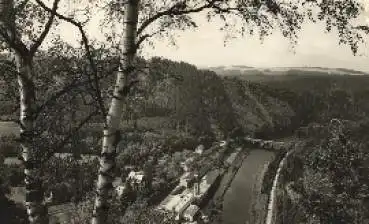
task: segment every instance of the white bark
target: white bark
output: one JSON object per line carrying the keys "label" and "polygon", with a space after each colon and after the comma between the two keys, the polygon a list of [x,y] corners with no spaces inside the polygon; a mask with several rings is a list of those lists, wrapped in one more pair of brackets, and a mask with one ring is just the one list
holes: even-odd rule
{"label": "white bark", "polygon": [[14,6],[14,0],[0,0],[0,29],[2,34],[6,36],[5,40],[7,44],[11,49],[11,55],[17,68],[17,77],[19,86],[20,104],[20,143],[22,151],[22,156],[24,164],[25,183],[26,191],[26,199],[25,204],[30,223],[37,223],[44,224],[48,223],[47,209],[43,201],[43,195],[41,186],[40,171],[40,158],[41,154],[34,143],[34,114],[36,103],[35,91],[32,79],[33,75],[32,57],[26,49],[22,49],[22,46],[17,41],[18,35],[15,29],[15,19],[12,13]]}
{"label": "white bark", "polygon": [[41,164],[41,154],[34,143],[34,116],[33,112],[35,111],[35,92],[33,84],[31,80],[32,74],[33,74],[32,61],[23,58],[19,56],[16,56],[16,62],[19,74],[18,79],[20,99],[20,119],[21,129],[20,127],[21,139],[22,156],[25,167],[24,169],[26,192],[26,199],[25,203],[30,223],[48,223],[48,219],[46,206],[43,201],[43,192],[41,186],[40,172]]}
{"label": "white bark", "polygon": [[129,87],[128,79],[133,71],[133,63],[135,55],[138,13],[138,8],[139,0],[130,0],[126,3],[125,20],[125,30],[123,38],[123,55],[121,63],[122,67],[117,74],[116,84],[114,88],[114,93],[106,120],[106,125],[104,132],[102,151],[100,161],[100,166],[97,185],[97,193],[93,213],[92,224],[105,224],[107,221],[109,193],[110,193],[112,186],[112,182],[114,178],[114,172],[116,151],[116,147],[120,139],[120,124],[122,120],[123,111],[125,104],[125,100]]}

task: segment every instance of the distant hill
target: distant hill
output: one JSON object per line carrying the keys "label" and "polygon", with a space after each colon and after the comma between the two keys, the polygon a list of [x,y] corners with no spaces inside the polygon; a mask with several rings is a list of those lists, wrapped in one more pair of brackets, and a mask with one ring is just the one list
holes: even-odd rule
{"label": "distant hill", "polygon": [[[315,76],[338,75],[369,75],[366,72],[343,68],[334,68],[312,67],[274,67],[266,68],[243,66],[218,66],[207,68],[210,70],[215,72],[219,75],[224,76],[235,76],[240,78],[252,81],[273,80],[278,79],[282,79],[291,78],[291,76],[298,76],[304,75]],[[276,76],[288,76],[286,77],[274,77]]]}

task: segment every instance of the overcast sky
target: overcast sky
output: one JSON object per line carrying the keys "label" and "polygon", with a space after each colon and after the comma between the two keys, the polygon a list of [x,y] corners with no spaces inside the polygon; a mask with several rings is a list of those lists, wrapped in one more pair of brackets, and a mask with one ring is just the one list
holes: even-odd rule
{"label": "overcast sky", "polygon": [[[173,47],[165,40],[155,40],[155,49],[147,48],[144,49],[144,55],[148,57],[155,56],[161,56],[178,61],[184,61],[201,67],[227,65],[242,65],[260,67],[283,67],[310,66],[340,68],[347,68],[365,71],[369,71],[369,53],[368,46],[364,45],[361,48],[360,55],[354,57],[348,46],[339,46],[336,33],[325,33],[321,25],[312,24],[308,24],[304,26],[300,36],[299,44],[296,48],[296,53],[292,53],[288,40],[284,39],[279,32],[267,38],[263,44],[255,37],[248,36],[244,38],[240,38],[229,41],[225,47],[223,43],[224,39],[224,33],[220,32],[216,23],[207,23],[203,16],[196,17],[199,27],[196,31],[190,31],[178,32],[177,47]],[[71,41],[76,38],[78,32],[68,25],[64,24],[61,28],[63,37],[67,40]],[[89,35],[98,38],[103,38],[101,33],[98,29],[96,24],[90,24],[89,29]]]}

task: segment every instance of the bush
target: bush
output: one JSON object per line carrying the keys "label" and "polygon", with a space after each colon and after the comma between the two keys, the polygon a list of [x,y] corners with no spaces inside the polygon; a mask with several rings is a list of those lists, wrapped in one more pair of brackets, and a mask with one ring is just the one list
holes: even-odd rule
{"label": "bush", "polygon": [[308,216],[316,215],[322,223],[361,223],[364,217],[369,211],[369,207],[365,205],[365,201],[369,192],[367,188],[368,180],[366,174],[361,171],[368,168],[368,164],[364,161],[368,161],[368,153],[365,144],[359,144],[359,142],[351,141],[341,133],[337,134],[332,131],[320,144],[316,145],[305,160],[304,181],[304,186],[305,194],[303,198]]}
{"label": "bush", "polygon": [[15,135],[11,134],[12,135],[2,136],[0,138],[0,153],[5,157],[13,157],[18,156],[19,152],[20,152],[19,147],[19,143],[16,142],[17,137]]}
{"label": "bush", "polygon": [[198,145],[198,141],[194,138],[178,136],[169,136],[165,141],[163,146],[168,149],[172,152],[181,151],[183,151],[183,149],[189,149],[193,150]]}

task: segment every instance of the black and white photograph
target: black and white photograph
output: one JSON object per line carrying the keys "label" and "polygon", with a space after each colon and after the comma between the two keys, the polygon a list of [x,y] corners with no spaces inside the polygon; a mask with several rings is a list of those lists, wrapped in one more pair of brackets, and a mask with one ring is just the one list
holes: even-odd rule
{"label": "black and white photograph", "polygon": [[369,224],[369,0],[0,0],[0,224]]}

